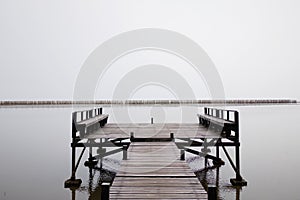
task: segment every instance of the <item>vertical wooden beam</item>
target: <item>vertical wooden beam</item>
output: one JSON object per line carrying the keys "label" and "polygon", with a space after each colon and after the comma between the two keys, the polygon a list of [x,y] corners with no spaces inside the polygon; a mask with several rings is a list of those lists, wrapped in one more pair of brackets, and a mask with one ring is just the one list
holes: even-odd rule
{"label": "vertical wooden beam", "polygon": [[130,132],[130,140],[133,140],[134,138],[134,132]]}
{"label": "vertical wooden beam", "polygon": [[110,183],[106,182],[103,182],[101,185],[101,200],[109,200],[109,194],[110,190],[109,192],[110,188]]}
{"label": "vertical wooden beam", "polygon": [[239,142],[239,114],[236,110],[234,113],[234,119],[236,127],[235,137],[235,141],[236,145],[235,144],[236,156],[236,180],[241,181],[242,179],[240,173],[240,158],[239,145],[240,147]]}
{"label": "vertical wooden beam", "polygon": [[170,133],[170,138],[173,142],[174,140],[174,133]]}
{"label": "vertical wooden beam", "polygon": [[128,156],[127,158],[127,145],[123,145],[122,147],[123,151],[123,160],[127,160]]}
{"label": "vertical wooden beam", "polygon": [[182,149],[180,151],[180,160],[185,160],[185,151],[186,150]]}
{"label": "vertical wooden beam", "polygon": [[208,185],[208,200],[217,200],[217,187],[214,185]]}

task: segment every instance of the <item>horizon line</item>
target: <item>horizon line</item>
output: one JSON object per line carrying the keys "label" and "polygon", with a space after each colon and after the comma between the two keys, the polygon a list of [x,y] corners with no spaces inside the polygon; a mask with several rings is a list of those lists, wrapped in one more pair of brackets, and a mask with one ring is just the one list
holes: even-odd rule
{"label": "horizon line", "polygon": [[94,104],[92,105],[101,104],[141,104],[139,105],[146,104],[295,104],[300,102],[295,99],[231,99],[227,100],[81,100],[77,101],[69,100],[37,100],[39,101],[31,100],[26,100],[0,101],[0,105],[4,106],[7,105],[75,105]]}

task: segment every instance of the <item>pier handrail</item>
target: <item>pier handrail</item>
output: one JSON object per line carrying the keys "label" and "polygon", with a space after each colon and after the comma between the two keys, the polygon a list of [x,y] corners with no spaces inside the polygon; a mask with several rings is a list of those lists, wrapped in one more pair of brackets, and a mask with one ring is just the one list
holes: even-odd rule
{"label": "pier handrail", "polygon": [[77,111],[72,113],[72,123],[73,133],[77,134],[76,133],[78,130],[81,138],[82,138],[86,135],[102,127],[107,123],[108,117],[110,115],[105,114],[102,114],[102,108],[96,108],[94,109],[81,111]]}
{"label": "pier handrail", "polygon": [[230,137],[232,133],[232,130],[236,134],[238,134],[239,130],[239,115],[238,111],[233,110],[229,110],[214,108],[209,108],[205,107],[204,110],[204,114],[198,114],[199,122],[199,124],[211,130],[214,130],[218,132],[221,132],[221,135],[225,137]]}

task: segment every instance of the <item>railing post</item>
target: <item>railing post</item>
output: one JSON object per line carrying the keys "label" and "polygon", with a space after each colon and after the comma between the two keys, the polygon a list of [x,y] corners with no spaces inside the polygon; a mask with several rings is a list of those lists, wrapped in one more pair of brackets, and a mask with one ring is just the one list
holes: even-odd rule
{"label": "railing post", "polygon": [[220,114],[219,110],[216,110],[216,117],[219,118],[220,118]]}
{"label": "railing post", "polygon": [[84,111],[80,112],[81,120],[82,122],[84,118],[84,112],[82,112]]}

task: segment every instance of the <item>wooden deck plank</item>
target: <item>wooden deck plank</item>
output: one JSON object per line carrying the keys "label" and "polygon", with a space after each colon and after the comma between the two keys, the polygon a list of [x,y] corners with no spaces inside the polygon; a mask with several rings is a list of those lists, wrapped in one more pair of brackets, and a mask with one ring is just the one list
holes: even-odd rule
{"label": "wooden deck plank", "polygon": [[115,199],[113,198],[122,199],[139,199],[143,198],[154,199],[168,198],[179,199],[189,199],[191,198],[196,199],[194,198],[201,199],[207,199],[207,195],[205,194],[197,194],[191,193],[181,194],[171,193],[167,194],[163,193],[156,194],[158,193],[139,193],[129,194],[123,193],[120,193],[116,194],[110,194],[110,198]]}
{"label": "wooden deck plank", "polygon": [[110,190],[110,199],[207,199],[207,194],[198,179],[188,166],[186,162],[179,160],[180,154],[178,149],[174,142],[132,142],[128,150],[128,160],[122,161],[120,169],[118,171],[114,181]]}

